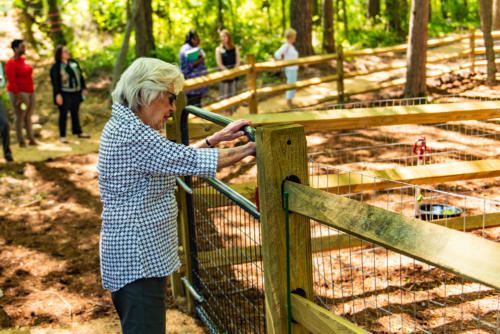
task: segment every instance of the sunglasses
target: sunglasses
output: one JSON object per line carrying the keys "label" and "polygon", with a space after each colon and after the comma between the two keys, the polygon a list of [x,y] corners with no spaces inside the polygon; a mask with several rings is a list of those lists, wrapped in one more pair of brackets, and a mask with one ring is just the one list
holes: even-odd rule
{"label": "sunglasses", "polygon": [[172,106],[176,101],[177,97],[177,95],[168,91],[167,92],[169,95],[169,102]]}

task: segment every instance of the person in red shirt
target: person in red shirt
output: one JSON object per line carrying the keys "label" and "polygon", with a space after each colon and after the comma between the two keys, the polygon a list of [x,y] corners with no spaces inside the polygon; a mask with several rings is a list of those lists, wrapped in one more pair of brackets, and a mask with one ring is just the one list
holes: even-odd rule
{"label": "person in red shirt", "polygon": [[34,137],[31,118],[34,109],[35,99],[34,88],[32,74],[33,70],[31,66],[26,63],[24,58],[25,48],[23,40],[16,39],[10,44],[14,52],[14,57],[7,62],[5,68],[5,72],[8,82],[7,89],[11,104],[16,114],[16,129],[17,141],[22,148],[26,146],[22,130],[24,125],[29,141],[29,145],[36,145],[38,144]]}

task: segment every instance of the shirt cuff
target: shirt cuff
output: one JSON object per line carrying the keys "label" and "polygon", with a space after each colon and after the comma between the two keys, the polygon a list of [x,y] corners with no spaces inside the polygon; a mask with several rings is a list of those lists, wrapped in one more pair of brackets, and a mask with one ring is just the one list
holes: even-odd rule
{"label": "shirt cuff", "polygon": [[197,156],[196,160],[198,172],[198,176],[207,177],[215,177],[217,170],[218,161],[219,155],[219,149],[212,148],[208,149],[196,149]]}

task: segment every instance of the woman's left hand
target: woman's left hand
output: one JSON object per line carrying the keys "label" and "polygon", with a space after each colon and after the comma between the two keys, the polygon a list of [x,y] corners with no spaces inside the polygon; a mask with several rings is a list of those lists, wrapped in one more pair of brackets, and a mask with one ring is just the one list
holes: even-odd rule
{"label": "woman's left hand", "polygon": [[245,126],[251,125],[250,121],[242,119],[229,123],[224,129],[223,129],[214,134],[208,138],[209,142],[213,145],[215,145],[223,141],[228,141],[233,140],[240,137],[244,135],[244,131],[241,129]]}
{"label": "woman's left hand", "polygon": [[82,93],[85,97],[86,99],[88,96],[88,92],[85,88],[84,90],[83,88]]}

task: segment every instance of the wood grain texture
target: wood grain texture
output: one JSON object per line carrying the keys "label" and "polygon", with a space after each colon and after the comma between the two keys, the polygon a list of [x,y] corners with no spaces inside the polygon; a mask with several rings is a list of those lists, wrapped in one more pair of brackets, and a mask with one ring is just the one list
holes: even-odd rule
{"label": "wood grain texture", "polygon": [[184,87],[185,91],[209,85],[240,76],[247,74],[250,68],[250,65],[243,65],[237,68],[225,70],[213,73],[198,77],[185,80]]}
{"label": "wood grain texture", "polygon": [[[266,323],[267,333],[287,333],[287,312],[286,283],[287,279],[286,264],[285,229],[285,213],[283,209],[282,192],[282,184],[285,179],[293,174],[306,184],[308,183],[307,152],[304,130],[301,125],[276,125],[258,128],[256,134],[259,195],[261,218],[261,234],[265,289]],[[291,291],[299,288],[304,291],[308,300],[313,298],[312,258],[310,234],[311,232],[309,219],[300,215],[290,214],[290,225],[290,273]],[[303,333],[303,329],[298,326],[292,326],[292,333]]]}
{"label": "wood grain texture", "polygon": [[[207,267],[242,264],[243,263],[262,261],[261,245],[252,245],[254,246],[241,247],[221,248],[213,251],[199,252],[199,259],[200,263]],[[439,219],[426,222],[422,221],[421,224],[431,223],[446,227],[450,229],[461,231],[471,231],[480,229],[500,226],[500,212],[479,215],[449,218],[447,219]],[[353,247],[361,245],[361,240],[343,233],[311,238],[311,248],[313,253],[320,252],[326,252]]]}
{"label": "wood grain texture", "polygon": [[[304,126],[306,132],[313,131],[321,131],[368,128],[378,126],[382,126],[406,124],[422,124],[469,120],[479,120],[500,118],[500,101],[486,101],[484,102],[468,102],[441,104],[433,104],[413,106],[401,106],[334,110],[322,110],[302,112],[298,111],[291,112],[245,115],[246,119],[250,120],[255,127],[293,122]],[[216,131],[217,127],[206,121],[198,119],[190,120],[190,138],[201,138]],[[237,119],[242,116],[232,116],[231,119]],[[404,79],[396,79],[401,81],[404,85]],[[345,91],[348,95],[352,93]]]}
{"label": "wood grain texture", "polygon": [[314,334],[339,333],[369,333],[345,319],[318,305],[296,294],[292,294],[291,302],[292,304],[292,316],[293,320],[304,326],[307,330]]}
{"label": "wood grain texture", "polygon": [[368,241],[385,247],[437,267],[461,277],[481,283],[500,291],[500,250],[500,244],[465,233],[453,230],[434,224],[423,224],[419,220],[407,217],[337,195],[332,194],[306,186],[287,181],[284,185],[284,190],[290,193],[290,209],[295,212],[314,219]]}
{"label": "wood grain texture", "polygon": [[[187,213],[186,192],[180,186],[176,196],[179,210],[178,217],[178,235],[179,245],[183,248],[182,259],[183,266],[182,270],[189,281],[192,282],[192,263],[190,254],[189,231]],[[186,105],[187,99],[182,91],[177,97],[176,106],[176,111],[173,116],[174,120],[174,125],[173,129],[167,129],[168,138],[178,143],[182,143],[180,127],[180,116],[183,109]],[[190,293],[185,293],[187,300],[187,307],[189,312],[194,312],[194,299]],[[179,280],[181,275],[176,275]]]}

